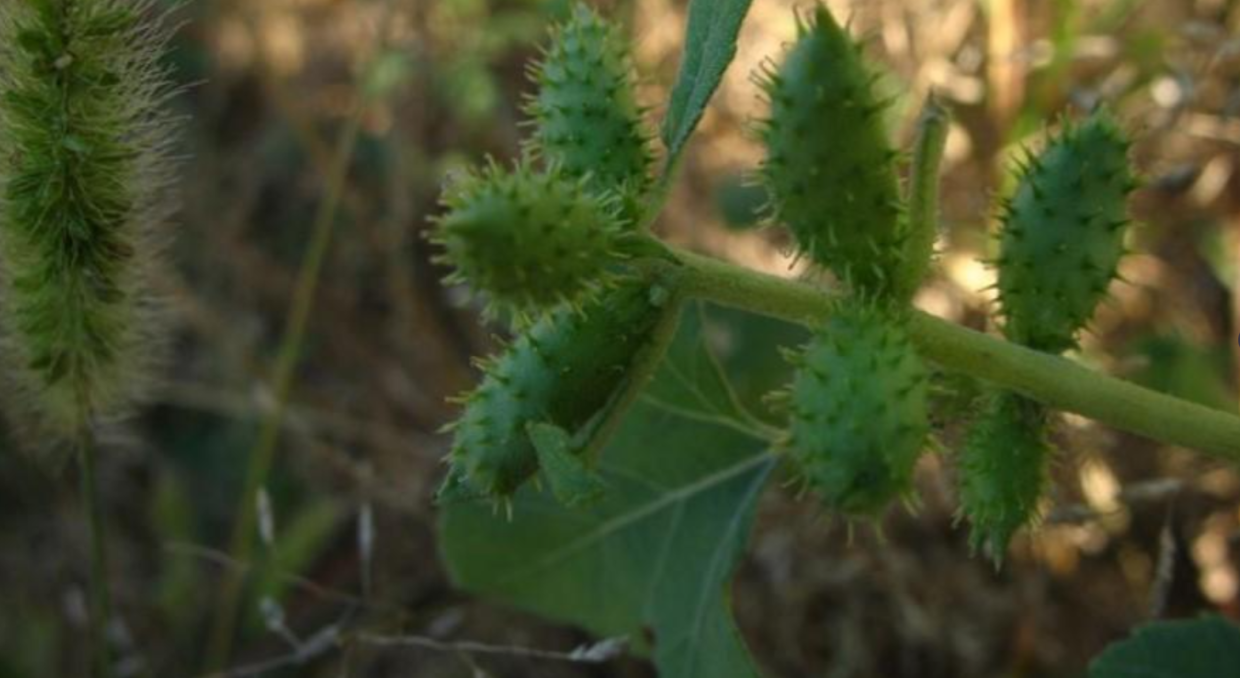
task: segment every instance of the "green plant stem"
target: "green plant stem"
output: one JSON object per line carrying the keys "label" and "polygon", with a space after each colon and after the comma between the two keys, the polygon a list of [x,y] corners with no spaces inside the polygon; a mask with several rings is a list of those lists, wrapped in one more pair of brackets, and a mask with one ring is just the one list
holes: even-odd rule
{"label": "green plant stem", "polygon": [[905,299],[911,299],[923,281],[932,261],[939,223],[939,176],[951,119],[948,111],[932,93],[927,99],[919,116],[907,194],[908,211],[907,218],[907,239],[904,249],[905,266],[901,270],[902,277],[898,282],[898,293]]}
{"label": "green plant stem", "polygon": [[665,279],[655,284],[663,286],[669,295],[663,315],[653,331],[649,343],[637,357],[625,383],[609,404],[602,420],[593,434],[585,454],[588,459],[595,461],[620,427],[625,415],[635,402],[651,379],[664,357],[675,336],[684,304],[676,281]]}
{"label": "green plant stem", "polygon": [[640,230],[648,232],[661,213],[667,201],[670,197],[674,181],[678,175],[683,158],[683,153],[665,163],[663,172],[655,183],[648,201],[647,207],[640,221]]}
{"label": "green plant stem", "polygon": [[[255,497],[265,483],[273,463],[283,419],[323,266],[332,240],[337,213],[353,151],[360,131],[361,115],[355,111],[349,118],[340,137],[332,173],[327,182],[327,193],[316,215],[309,244],[300,265],[293,300],[289,309],[272,377],[273,407],[263,421],[257,441],[250,454],[245,483],[239,504],[239,515],[232,532],[230,554],[237,562],[249,562],[252,551],[257,517]],[[242,572],[230,572],[223,576],[206,662],[209,672],[221,669],[230,656],[244,581]]]}
{"label": "green plant stem", "polygon": [[[1064,358],[1045,354],[969,329],[916,310],[911,317],[910,334],[925,357],[947,368],[1012,390],[1059,410],[1075,413],[1114,427],[1137,433],[1161,442],[1188,447],[1233,463],[1240,462],[1240,417],[1170,396],[1092,371]],[[682,267],[682,293],[738,309],[808,325],[819,323],[830,311],[833,295],[824,290],[683,251],[676,251]]]}
{"label": "green plant stem", "polygon": [[112,672],[107,630],[111,616],[111,602],[108,581],[107,553],[105,519],[101,500],[99,496],[93,435],[88,425],[81,425],[75,445],[79,472],[80,492],[89,523],[90,561],[91,568],[90,581],[89,645],[93,670],[91,674],[97,678],[109,678]]}

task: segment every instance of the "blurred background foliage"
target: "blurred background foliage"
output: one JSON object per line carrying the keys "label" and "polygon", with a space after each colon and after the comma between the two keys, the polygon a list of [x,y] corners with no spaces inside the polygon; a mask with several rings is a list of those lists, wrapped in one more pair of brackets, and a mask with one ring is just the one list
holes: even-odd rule
{"label": "blurred background foliage", "polygon": [[[124,676],[202,676],[217,588],[225,572],[248,575],[233,666],[305,654],[263,676],[650,676],[640,657],[591,665],[426,648],[378,648],[351,642],[319,653],[304,652],[318,632],[337,628],[565,651],[589,639],[581,633],[455,592],[440,565],[431,500],[448,440],[436,432],[456,411],[444,398],[467,389],[477,374],[468,360],[496,345],[464,290],[443,288],[424,234],[444,178],[489,154],[504,160],[518,154],[525,65],[569,0],[168,0],[183,25],[170,54],[187,88],[174,104],[185,117],[180,210],[162,289],[176,308],[176,353],[147,406],[108,435],[102,469],[118,618],[112,632]],[[832,0],[888,76],[894,134],[906,145],[919,103],[933,88],[956,113],[947,151],[941,270],[916,300],[923,309],[985,329],[993,273],[980,263],[1014,153],[1058,119],[1106,102],[1138,139],[1133,157],[1147,182],[1132,204],[1138,224],[1112,303],[1101,310],[1076,357],[1096,368],[1218,408],[1236,408],[1240,265],[1240,3],[1225,0]],[[1215,611],[1240,617],[1240,475],[1197,456],[1067,416],[1057,426],[1057,484],[1041,531],[1020,537],[1002,571],[968,553],[965,530],[956,527],[950,455],[927,458],[918,475],[923,500],[916,516],[893,510],[881,536],[824,518],[816,503],[774,483],[766,494],[733,593],[739,624],[758,659],[771,676],[1079,676],[1092,654],[1142,620]],[[0,678],[84,675],[86,540],[70,470],[58,477],[8,443],[0,451]],[[762,196],[744,181],[762,155],[746,124],[762,112],[749,73],[794,36],[790,0],[755,0],[735,61],[693,144],[658,231],[672,242],[777,274],[800,275],[779,229],[760,229]],[[263,497],[267,537],[250,562],[231,562],[225,552],[259,422],[273,407],[269,378],[310,227],[327,191],[339,138],[355,114],[360,126],[277,457]],[[613,0],[596,5],[632,28],[643,101],[657,122],[678,62],[686,9],[684,0]],[[748,322],[729,313],[712,335],[723,354]],[[750,395],[771,386],[765,373],[738,384]],[[960,437],[949,413],[941,437],[948,451]]]}

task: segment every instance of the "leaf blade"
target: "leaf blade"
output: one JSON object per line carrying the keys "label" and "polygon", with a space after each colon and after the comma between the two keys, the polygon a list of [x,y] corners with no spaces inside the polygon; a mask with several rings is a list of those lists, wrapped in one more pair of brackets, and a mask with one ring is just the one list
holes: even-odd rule
{"label": "leaf blade", "polygon": [[1155,622],[1139,628],[1130,638],[1112,644],[1090,664],[1089,678],[1205,678],[1240,675],[1240,627],[1218,616],[1211,616],[1199,619]]}
{"label": "leaf blade", "polygon": [[735,56],[737,36],[753,0],[693,0],[690,6],[684,56],[663,125],[662,138],[668,152],[668,167],[674,167],[686,143],[699,122],[709,101],[718,87],[723,75]]}
{"label": "leaf blade", "polygon": [[[730,616],[729,582],[750,533],[756,502],[778,461],[764,437],[716,422],[684,417],[648,401],[638,401],[595,468],[608,489],[599,502],[571,511],[561,506],[549,491],[529,487],[517,494],[511,523],[484,504],[450,503],[441,514],[440,531],[444,557],[454,582],[470,591],[554,619],[577,624],[602,637],[628,636],[640,650],[650,652],[662,676],[674,678],[756,678],[759,674]],[[654,383],[666,384],[665,397],[686,397],[686,407],[702,405],[707,411],[739,409],[744,394],[720,393],[699,401],[698,394],[724,386],[738,366],[775,375],[787,368],[769,342],[770,322],[732,314],[711,330],[726,338],[720,361],[696,353],[705,350],[702,315],[691,308]],[[654,630],[654,646],[642,647],[645,630]]]}

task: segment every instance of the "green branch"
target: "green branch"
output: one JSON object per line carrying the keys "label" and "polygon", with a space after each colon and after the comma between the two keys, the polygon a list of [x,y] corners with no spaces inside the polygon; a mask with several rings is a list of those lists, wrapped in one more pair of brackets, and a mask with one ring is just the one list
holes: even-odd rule
{"label": "green branch", "polygon": [[918,121],[918,131],[914,147],[910,176],[906,196],[908,206],[906,234],[908,238],[904,246],[904,268],[897,282],[897,290],[903,299],[911,299],[923,281],[931,264],[938,232],[940,168],[944,155],[951,119],[948,111],[932,93],[926,100]]}
{"label": "green branch", "polygon": [[[1066,359],[1034,351],[918,311],[912,315],[910,334],[925,357],[945,368],[981,379],[1020,393],[1058,410],[1076,413],[1102,423],[1171,444],[1192,448],[1231,462],[1240,462],[1240,417],[1156,392],[1088,369]],[[691,253],[677,250],[683,294],[742,310],[804,324],[819,323],[830,310],[830,292]]]}

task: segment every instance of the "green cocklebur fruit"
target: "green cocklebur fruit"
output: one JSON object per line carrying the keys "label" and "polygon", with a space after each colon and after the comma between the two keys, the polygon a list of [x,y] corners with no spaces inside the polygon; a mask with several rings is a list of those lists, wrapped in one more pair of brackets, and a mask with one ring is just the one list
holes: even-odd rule
{"label": "green cocklebur fruit", "polygon": [[1076,334],[1087,322],[1117,274],[1117,265],[1124,251],[1124,239],[1128,218],[1126,203],[1134,182],[1127,159],[1128,141],[1108,114],[1100,110],[1081,123],[1068,125],[1038,156],[1026,160],[1015,193],[1005,205],[1000,241],[998,286],[1006,334],[1011,340],[1040,350],[1057,353],[1074,346]]}
{"label": "green cocklebur fruit", "polygon": [[1001,561],[1013,534],[1036,519],[1039,501],[1047,484],[1047,463],[1052,453],[1045,437],[1048,413],[1040,404],[1010,392],[995,392],[989,398],[980,417],[970,429],[959,459],[961,509],[971,522],[970,542],[974,549],[983,549],[997,562]]}
{"label": "green cocklebur fruit", "polygon": [[16,382],[18,417],[41,431],[66,434],[85,426],[95,417],[113,415],[140,392],[142,368],[153,353],[152,294],[148,275],[158,256],[151,231],[169,214],[167,117],[160,109],[172,90],[160,59],[167,32],[163,25],[141,21],[151,4],[141,0],[31,0],[0,4],[0,252],[4,273],[2,318],[10,377]]}
{"label": "green cocklebur fruit", "polygon": [[636,103],[628,46],[625,36],[586,5],[577,5],[568,21],[552,30],[551,40],[540,61],[531,68],[531,78],[539,88],[526,109],[532,118],[533,134],[528,148],[572,177],[584,178],[589,189],[599,194],[613,194],[621,197],[623,219],[632,226],[641,216],[642,199],[651,185],[650,137],[642,122],[642,111]]}
{"label": "green cocklebur fruit", "polygon": [[889,294],[902,260],[903,227],[893,151],[883,121],[884,104],[876,99],[873,84],[875,77],[863,62],[860,49],[822,6],[818,6],[809,24],[799,23],[798,38],[777,70],[762,74],[762,85],[770,102],[770,116],[758,129],[768,153],[760,173],[769,193],[773,216],[792,230],[802,251],[813,261],[832,270],[856,290],[874,294]]}
{"label": "green cocklebur fruit", "polygon": [[[456,436],[449,458],[452,467],[442,494],[477,494],[500,500],[507,498],[540,469],[539,457],[550,455],[557,465],[565,462],[564,448],[551,426],[572,437],[574,452],[580,452],[590,440],[593,426],[600,422],[614,396],[632,376],[634,366],[658,334],[657,327],[675,312],[675,304],[643,280],[626,279],[576,310],[565,305],[548,314],[513,341],[500,356],[484,364],[485,375],[481,384],[463,400],[467,407],[453,427]],[[581,485],[580,480],[568,477],[563,485]],[[546,441],[531,440],[531,432]]]}
{"label": "green cocklebur fruit", "polygon": [[617,248],[622,229],[615,197],[591,194],[581,179],[576,179],[555,168],[539,173],[523,162],[510,171],[493,164],[456,181],[445,192],[443,200],[448,212],[437,219],[434,241],[446,250],[441,260],[456,267],[450,282],[466,282],[499,306],[519,311],[550,307],[563,302],[576,300],[609,278],[609,268],[622,258]]}
{"label": "green cocklebur fruit", "polygon": [[829,508],[854,516],[874,515],[910,491],[914,467],[925,445],[929,429],[927,410],[927,370],[906,334],[899,311],[857,300],[841,300],[807,346],[790,358],[797,369],[787,401],[790,413],[790,427],[783,444],[810,485],[818,491]]}
{"label": "green cocklebur fruit", "polygon": [[[1127,159],[1128,142],[1106,111],[1098,111],[1079,124],[1068,124],[1038,156],[1026,159],[1014,195],[1005,205],[998,260],[1000,305],[1005,318],[1004,331],[1010,340],[1046,352],[1056,354],[1075,346],[1077,333],[1086,324],[1116,274],[1128,222],[1126,202],[1134,183]],[[1043,405],[1012,393],[997,393],[972,427],[959,463],[961,508],[972,524],[972,545],[986,549],[994,560],[1000,561],[1014,532],[1035,520],[1052,453],[1046,439],[1049,416]]]}

